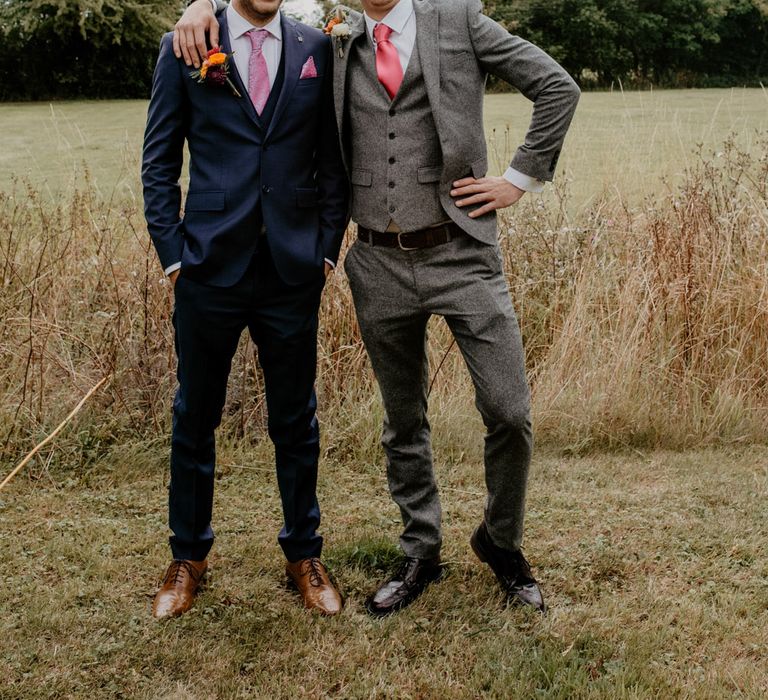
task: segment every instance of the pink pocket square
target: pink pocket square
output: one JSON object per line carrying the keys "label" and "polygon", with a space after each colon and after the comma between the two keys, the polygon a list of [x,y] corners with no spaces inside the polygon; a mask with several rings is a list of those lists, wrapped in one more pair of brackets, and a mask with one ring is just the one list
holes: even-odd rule
{"label": "pink pocket square", "polygon": [[318,77],[317,70],[315,64],[314,59],[311,55],[304,64],[300,75],[300,79],[305,79],[314,78]]}

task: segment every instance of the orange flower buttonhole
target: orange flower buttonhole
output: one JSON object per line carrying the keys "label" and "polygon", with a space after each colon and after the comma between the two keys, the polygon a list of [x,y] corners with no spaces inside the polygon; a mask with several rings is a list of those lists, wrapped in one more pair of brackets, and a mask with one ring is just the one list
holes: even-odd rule
{"label": "orange flower buttonhole", "polygon": [[341,23],[341,19],[337,18],[332,18],[328,23],[324,29],[324,33],[330,35],[332,31],[334,26]]}

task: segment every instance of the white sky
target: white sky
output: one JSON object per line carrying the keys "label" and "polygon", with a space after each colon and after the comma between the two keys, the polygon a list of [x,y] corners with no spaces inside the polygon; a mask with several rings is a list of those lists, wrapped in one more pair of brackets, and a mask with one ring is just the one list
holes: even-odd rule
{"label": "white sky", "polygon": [[285,10],[299,16],[303,16],[304,20],[313,25],[315,20],[319,16],[319,11],[314,0],[286,0],[284,4]]}

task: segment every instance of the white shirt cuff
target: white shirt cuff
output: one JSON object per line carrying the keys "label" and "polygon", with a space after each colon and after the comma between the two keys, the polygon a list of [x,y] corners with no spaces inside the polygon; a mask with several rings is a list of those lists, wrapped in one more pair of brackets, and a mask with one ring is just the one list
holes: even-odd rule
{"label": "white shirt cuff", "polygon": [[334,269],[336,268],[336,264],[332,261],[326,258],[325,257],[325,262],[327,263]]}
{"label": "white shirt cuff", "polygon": [[174,272],[180,269],[181,265],[181,261],[170,266],[164,270],[164,273],[168,276]]}
{"label": "white shirt cuff", "polygon": [[512,184],[524,191],[532,193],[542,193],[545,183],[542,181],[520,172],[510,166],[504,174],[503,177]]}

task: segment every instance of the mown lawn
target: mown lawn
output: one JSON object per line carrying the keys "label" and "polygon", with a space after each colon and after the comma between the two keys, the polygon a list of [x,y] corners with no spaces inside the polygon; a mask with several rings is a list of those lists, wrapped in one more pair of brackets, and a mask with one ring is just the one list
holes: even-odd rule
{"label": "mown lawn", "polygon": [[[584,93],[560,162],[559,174],[572,180],[568,191],[575,211],[588,206],[596,195],[607,189],[632,200],[660,191],[662,177],[674,177],[694,160],[694,152],[700,144],[707,155],[721,149],[724,140],[731,134],[745,151],[754,145],[758,130],[768,130],[768,92],[758,89],[710,89],[677,91]],[[146,101],[87,101],[46,104],[0,104],[0,167],[6,175],[0,187],[7,190],[11,182],[10,174],[26,178],[36,187],[55,195],[81,183],[86,170],[105,198],[140,198],[138,179],[141,143],[146,115]],[[491,169],[500,173],[507,165],[513,149],[522,142],[530,117],[531,103],[518,94],[489,95],[486,101],[486,132],[491,144]]]}
{"label": "mown lawn", "polygon": [[545,453],[536,457],[529,504],[527,551],[544,586],[551,609],[547,617],[503,608],[493,576],[473,558],[467,540],[483,509],[482,475],[476,448],[466,457],[438,454],[445,513],[445,552],[450,575],[407,611],[380,622],[366,617],[362,601],[396,559],[397,513],[387,496],[380,464],[324,462],[319,496],[324,508],[325,555],[348,599],[339,619],[317,619],[300,609],[296,595],[285,587],[276,535],[280,507],[267,453],[249,461],[228,450],[218,485],[215,521],[218,535],[209,586],[192,612],[180,620],[157,624],[149,615],[150,598],[165,562],[165,445],[155,445],[149,458],[128,450],[79,476],[35,470],[36,480],[21,476],[0,498],[0,545],[5,565],[0,580],[0,698],[232,698],[236,697],[431,698],[687,698],[764,697],[768,690],[768,544],[768,448],[567,458]]}

